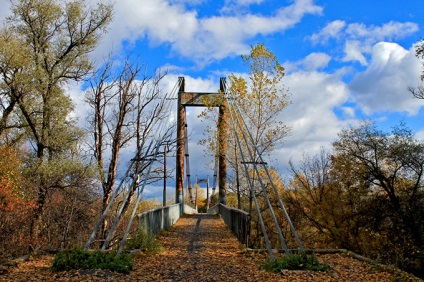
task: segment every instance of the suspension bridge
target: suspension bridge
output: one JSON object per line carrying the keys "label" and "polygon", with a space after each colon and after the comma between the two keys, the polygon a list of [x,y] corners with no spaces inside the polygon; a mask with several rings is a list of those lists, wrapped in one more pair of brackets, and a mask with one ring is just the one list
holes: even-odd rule
{"label": "suspension bridge", "polygon": [[[247,244],[249,239],[249,228],[252,215],[256,215],[270,260],[274,260],[273,249],[281,249],[288,255],[287,239],[282,235],[290,233],[281,227],[276,215],[276,206],[271,204],[271,196],[277,203],[277,208],[284,216],[298,250],[303,251],[303,247],[282,201],[265,162],[256,146],[251,133],[245,121],[244,115],[237,103],[237,98],[228,90],[225,77],[220,79],[220,88],[217,93],[195,92],[185,92],[185,77],[179,77],[178,81],[170,93],[166,94],[163,101],[167,117],[155,120],[154,132],[144,142],[129,164],[124,176],[119,184],[114,190],[109,202],[85,245],[85,249],[90,248],[94,241],[104,220],[111,212],[112,205],[119,199],[118,209],[114,213],[114,218],[103,241],[101,249],[106,250],[110,247],[112,239],[117,232],[116,228],[131,197],[131,187],[137,187],[130,215],[123,234],[119,239],[119,244],[113,244],[117,249],[119,254],[123,249],[130,233],[131,227],[135,224],[154,235],[163,229],[175,224],[181,216],[189,217],[189,213],[194,219],[194,232],[199,231],[201,219],[193,205],[195,201],[190,170],[190,158],[188,144],[186,107],[217,107],[219,111],[217,126],[217,147],[211,192],[215,195],[217,187],[219,204],[209,209],[207,213],[218,213],[225,223],[236,236],[241,243]],[[148,184],[150,176],[160,153],[160,148],[176,139],[175,196],[175,204],[154,209],[137,215],[138,207],[142,199],[143,191]],[[226,149],[229,136],[236,142],[241,164],[244,170],[249,188],[252,205],[250,213],[226,206],[226,192],[227,166]],[[271,231],[265,225],[263,214],[266,211],[274,226]],[[209,179],[196,179],[196,183],[206,183],[209,192]],[[278,240],[270,240],[269,236],[270,232],[278,234]],[[192,250],[196,249],[194,240],[187,249]],[[135,165],[136,160],[141,161],[141,165]],[[185,189],[189,196],[184,197]],[[184,202],[184,198],[188,199],[188,203]],[[133,222],[137,217],[138,223]]]}
{"label": "suspension bridge", "polygon": [[[154,235],[165,229],[158,237],[165,251],[145,259],[134,259],[134,271],[127,275],[122,275],[108,271],[89,270],[61,273],[52,275],[48,259],[38,265],[28,262],[28,271],[14,270],[2,277],[9,281],[26,281],[30,276],[32,280],[79,281],[92,281],[96,278],[111,281],[393,281],[399,278],[395,272],[382,269],[376,272],[375,261],[350,253],[355,259],[339,255],[340,251],[347,254],[347,250],[320,250],[324,253],[337,253],[336,257],[327,256],[332,262],[333,271],[316,273],[293,271],[278,273],[272,273],[259,269],[259,263],[264,261],[262,256],[244,255],[240,248],[240,242],[248,246],[251,217],[257,217],[257,221],[269,259],[273,262],[275,249],[281,250],[287,255],[294,251],[305,251],[281,199],[265,162],[255,145],[251,134],[235,97],[227,89],[225,79],[221,79],[219,93],[185,93],[185,80],[181,77],[172,91],[164,97],[167,118],[154,120],[155,126],[150,138],[145,138],[145,143],[132,159],[121,181],[114,190],[109,202],[84,247],[86,249],[98,247],[97,242],[102,242],[101,250],[117,249],[118,253],[122,252],[127,240],[133,236],[131,229],[143,229]],[[218,188],[219,203],[207,210],[209,214],[198,214],[194,203],[189,161],[190,160],[185,112],[186,108],[195,106],[219,107],[217,151],[215,159],[214,176],[211,189],[213,195]],[[141,213],[136,213],[144,191],[159,155],[161,146],[172,144],[173,140],[177,142],[175,204],[161,207]],[[230,135],[236,143],[241,164],[245,171],[246,181],[249,186],[252,206],[249,212],[226,206],[226,143]],[[106,237],[100,237],[98,233],[105,218],[113,218]],[[132,209],[129,215],[125,215],[124,224],[118,225],[130,200]],[[209,188],[209,179],[196,179],[196,184],[203,183]],[[288,249],[287,240],[282,233],[291,237],[290,245],[292,249]],[[137,187],[135,197],[131,197],[133,187]],[[284,228],[280,225],[282,213],[284,218]],[[363,261],[372,263],[367,267]],[[184,197],[185,188],[188,197]]]}

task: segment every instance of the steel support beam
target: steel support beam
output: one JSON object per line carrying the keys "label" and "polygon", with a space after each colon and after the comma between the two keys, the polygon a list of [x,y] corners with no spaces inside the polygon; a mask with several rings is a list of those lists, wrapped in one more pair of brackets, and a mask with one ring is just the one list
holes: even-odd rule
{"label": "steel support beam", "polygon": [[[224,99],[222,99],[222,103],[219,107],[218,128],[218,149],[219,171],[218,179],[219,183],[219,203],[226,205],[226,189],[227,167],[226,154],[227,144],[227,140],[228,136],[227,135],[227,110],[226,103]],[[222,94],[226,92],[225,85],[225,78],[221,78],[220,83],[220,90]]]}
{"label": "steel support beam", "polygon": [[184,77],[179,77],[178,107],[177,116],[177,141],[176,164],[176,195],[175,199],[176,203],[183,203],[184,175],[184,168],[185,146],[185,124],[186,116],[185,107],[182,103],[182,93],[184,93],[185,87],[185,81]]}

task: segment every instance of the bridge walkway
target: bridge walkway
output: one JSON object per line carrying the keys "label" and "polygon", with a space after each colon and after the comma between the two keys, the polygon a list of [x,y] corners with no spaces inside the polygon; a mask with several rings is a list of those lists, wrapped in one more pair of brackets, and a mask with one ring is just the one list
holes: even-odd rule
{"label": "bridge walkway", "polygon": [[171,228],[163,233],[158,237],[163,247],[163,253],[135,260],[135,266],[138,281],[281,281],[281,274],[269,273],[259,269],[259,264],[265,258],[257,254],[253,257],[249,256],[240,249],[240,244],[218,215],[197,214],[195,215],[185,215]]}

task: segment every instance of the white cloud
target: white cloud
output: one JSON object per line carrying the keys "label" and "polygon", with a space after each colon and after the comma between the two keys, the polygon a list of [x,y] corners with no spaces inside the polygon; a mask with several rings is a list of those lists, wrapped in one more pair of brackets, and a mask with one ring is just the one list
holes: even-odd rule
{"label": "white cloud", "polygon": [[310,53],[302,62],[302,64],[306,70],[315,70],[319,69],[324,68],[327,66],[331,59],[332,58],[328,55],[324,53]]}
{"label": "white cloud", "polygon": [[347,41],[345,42],[344,51],[345,55],[342,61],[347,62],[351,62],[357,61],[362,65],[364,66],[368,64],[367,60],[363,54],[363,53],[368,46],[362,46],[362,43],[359,41],[353,40],[351,41]]}
{"label": "white cloud", "polygon": [[307,152],[312,155],[317,154],[322,146],[327,147],[336,139],[338,133],[350,120],[341,121],[332,109],[340,107],[349,100],[349,92],[347,87],[341,80],[340,74],[328,74],[314,71],[310,72],[299,71],[286,75],[285,85],[290,89],[292,104],[287,107],[283,113],[282,120],[288,125],[292,127],[291,137],[287,139],[285,145],[274,154],[278,160],[278,167],[281,173],[286,173],[288,162],[291,158],[296,164],[302,157],[302,152]]}
{"label": "white cloud", "polygon": [[0,0],[0,5],[1,9],[0,10],[0,25],[2,20],[3,21],[7,16],[11,15],[10,6],[10,0]]}
{"label": "white cloud", "polygon": [[334,38],[338,38],[341,34],[342,31],[346,25],[347,24],[343,21],[339,20],[335,20],[327,24],[320,32],[316,33],[309,37],[311,41],[315,44],[325,44],[329,39]]}
{"label": "white cloud", "polygon": [[418,31],[419,27],[416,23],[408,22],[403,23],[399,22],[391,21],[380,26],[373,25],[367,26],[362,23],[355,23],[347,24],[343,21],[337,20],[326,25],[321,31],[310,36],[309,39],[315,44],[325,44],[331,39],[335,39],[339,41],[344,40],[344,56],[341,61],[348,62],[358,62],[362,65],[368,65],[366,55],[371,54],[373,45],[381,41],[392,41],[404,38]]}
{"label": "white cloud", "polygon": [[225,0],[225,2],[223,6],[220,10],[221,15],[222,14],[232,14],[230,15],[237,14],[244,14],[249,13],[249,9],[251,5],[258,5],[266,1],[264,0]]}
{"label": "white cloud", "polygon": [[372,25],[368,27],[362,23],[355,23],[349,24],[346,29],[346,33],[349,37],[361,39],[362,38],[369,38],[375,41],[392,40],[400,39],[410,35],[418,31],[418,24],[410,22],[403,23],[391,21],[381,26]]}
{"label": "white cloud", "polygon": [[285,69],[286,74],[289,73],[301,70],[306,71],[317,71],[315,70],[323,69],[327,67],[332,58],[328,54],[319,52],[313,52],[308,55],[303,59],[298,61],[292,62],[288,61],[283,63],[283,65]]}
{"label": "white cloud", "polygon": [[349,86],[355,95],[354,98],[360,108],[367,114],[384,111],[401,112],[406,112],[412,115],[416,114],[420,107],[424,105],[424,101],[414,99],[407,89],[408,87],[417,85],[419,81],[420,67],[419,61],[415,56],[414,48],[407,50],[395,43],[380,42],[374,45],[372,52],[372,56],[371,63],[365,71],[356,75],[351,82]]}
{"label": "white cloud", "polygon": [[134,42],[140,39],[148,39],[151,45],[168,44],[174,53],[201,63],[207,63],[214,60],[218,60],[226,57],[245,53],[249,48],[245,41],[260,34],[265,35],[282,32],[292,27],[300,21],[305,14],[321,14],[322,8],[313,4],[313,0],[296,0],[291,5],[278,9],[273,16],[266,16],[259,14],[248,13],[243,15],[231,15],[227,16],[217,15],[206,17],[200,17],[195,10],[187,10],[183,4],[172,3],[164,0],[146,0],[141,2],[134,0],[122,0],[115,7],[115,18],[110,27],[110,31],[102,45],[102,49],[106,49],[113,45],[115,49],[121,47],[122,41]]}
{"label": "white cloud", "polygon": [[69,82],[65,87],[65,92],[72,100],[75,106],[75,107],[73,111],[70,116],[74,118],[78,119],[78,126],[82,128],[87,128],[87,114],[92,111],[91,110],[88,104],[84,102],[85,93],[81,88],[81,84],[76,82]]}
{"label": "white cloud", "polygon": [[198,5],[202,3],[208,1],[206,0],[169,0],[169,3],[174,4],[183,4],[194,5]]}
{"label": "white cloud", "polygon": [[352,107],[341,107],[341,109],[343,114],[343,118],[348,119],[356,118],[355,117],[355,109]]}
{"label": "white cloud", "polygon": [[[105,34],[100,46],[92,56],[98,61],[112,50],[119,53],[124,43],[134,44],[139,40],[147,40],[151,46],[168,45],[173,55],[186,57],[200,64],[206,64],[212,61],[246,53],[250,49],[247,40],[258,35],[266,35],[283,32],[297,24],[305,14],[318,14],[322,13],[322,8],[314,4],[312,0],[296,0],[288,6],[284,6],[277,10],[270,16],[252,12],[247,6],[254,4],[261,5],[264,0],[244,0],[230,1],[234,4],[246,6],[247,12],[243,14],[213,15],[200,17],[195,9],[197,4],[204,2],[200,0],[146,0],[142,1],[132,0],[122,0],[114,5],[114,19],[109,28],[109,32]],[[0,0],[1,7],[5,7],[8,9],[1,9],[0,14],[3,18],[8,13],[9,1]],[[99,0],[90,0],[91,5]],[[190,4],[192,8],[186,8]]]}
{"label": "white cloud", "polygon": [[424,130],[422,130],[420,131],[415,133],[414,137],[420,140],[424,140]]}
{"label": "white cloud", "polygon": [[238,6],[248,6],[254,4],[259,4],[264,2],[266,0],[227,0],[224,2],[226,2],[225,6],[233,6],[231,5]]}

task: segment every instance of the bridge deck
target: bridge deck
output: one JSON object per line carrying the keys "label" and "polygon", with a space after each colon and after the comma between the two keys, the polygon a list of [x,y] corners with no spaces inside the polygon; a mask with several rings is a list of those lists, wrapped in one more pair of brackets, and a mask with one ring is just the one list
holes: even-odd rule
{"label": "bridge deck", "polygon": [[268,273],[259,269],[258,261],[249,257],[240,250],[240,244],[223,222],[218,216],[202,214],[203,215],[185,215],[169,230],[159,237],[164,249],[163,253],[135,261],[134,267],[139,276],[136,278],[140,281],[184,281],[281,281],[281,276],[273,273]]}

